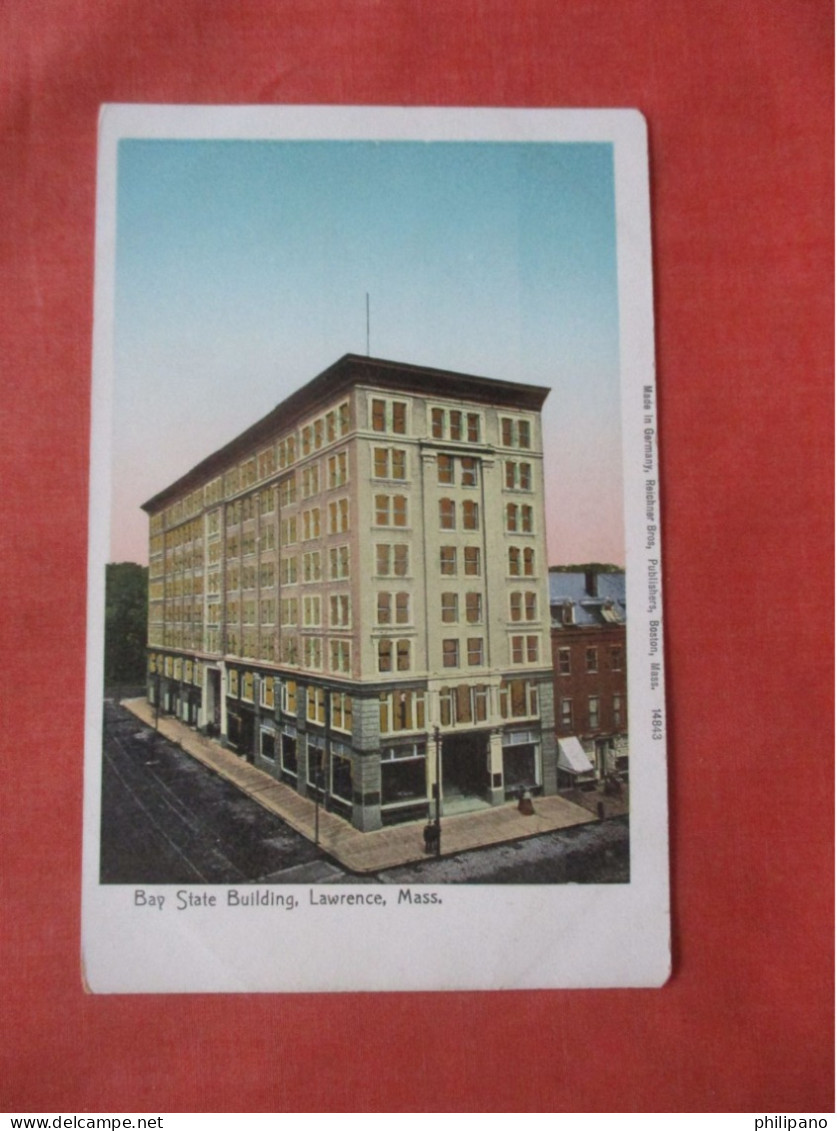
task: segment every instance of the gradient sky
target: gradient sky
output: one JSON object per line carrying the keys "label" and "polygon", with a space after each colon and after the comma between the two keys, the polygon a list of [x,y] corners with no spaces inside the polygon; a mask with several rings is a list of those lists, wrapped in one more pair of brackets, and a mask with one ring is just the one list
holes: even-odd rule
{"label": "gradient sky", "polygon": [[618,323],[612,146],[600,143],[123,140],[119,144],[118,172],[111,560],[147,562],[147,519],[140,505],[347,352],[366,353],[365,294],[370,292],[372,356],[551,387],[544,414],[549,561],[554,564],[592,560],[624,563],[618,353]]}

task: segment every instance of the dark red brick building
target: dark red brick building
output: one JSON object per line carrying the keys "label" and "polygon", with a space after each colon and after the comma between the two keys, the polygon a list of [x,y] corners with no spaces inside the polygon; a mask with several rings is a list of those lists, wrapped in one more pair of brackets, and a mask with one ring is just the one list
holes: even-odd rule
{"label": "dark red brick building", "polygon": [[556,732],[559,743],[559,783],[565,786],[589,784],[611,772],[628,773],[628,705],[627,701],[625,573],[550,571],[551,639],[554,670],[554,689]]}

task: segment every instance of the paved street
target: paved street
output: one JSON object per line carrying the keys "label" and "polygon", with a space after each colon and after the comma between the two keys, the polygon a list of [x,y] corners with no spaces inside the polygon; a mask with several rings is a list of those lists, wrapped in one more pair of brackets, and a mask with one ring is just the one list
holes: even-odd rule
{"label": "paved street", "polygon": [[101,878],[103,883],[235,883],[250,881],[285,883],[505,883],[626,882],[629,878],[628,819],[624,818],[556,830],[511,843],[475,849],[440,859],[427,859],[359,876],[327,857],[280,818],[113,702],[105,701]]}

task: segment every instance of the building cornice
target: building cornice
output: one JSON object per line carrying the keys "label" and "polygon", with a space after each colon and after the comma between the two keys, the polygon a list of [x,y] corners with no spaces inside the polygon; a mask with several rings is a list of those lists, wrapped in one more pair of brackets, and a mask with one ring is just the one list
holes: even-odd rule
{"label": "building cornice", "polygon": [[417,394],[449,400],[488,404],[516,410],[539,411],[551,390],[546,387],[523,384],[352,354],[346,354],[278,405],[265,416],[225,445],[207,457],[170,485],[142,504],[142,509],[152,514],[215,477],[260,446],[270,443],[357,386],[401,394]]}

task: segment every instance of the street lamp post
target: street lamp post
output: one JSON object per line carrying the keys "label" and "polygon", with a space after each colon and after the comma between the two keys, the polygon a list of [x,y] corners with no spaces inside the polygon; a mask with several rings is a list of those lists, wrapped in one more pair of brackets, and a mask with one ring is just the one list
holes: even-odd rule
{"label": "street lamp post", "polygon": [[441,766],[441,738],[439,725],[434,725],[434,736],[436,752],[436,776],[435,789],[436,793],[435,842],[435,853],[437,857],[441,857],[441,791],[442,787]]}

